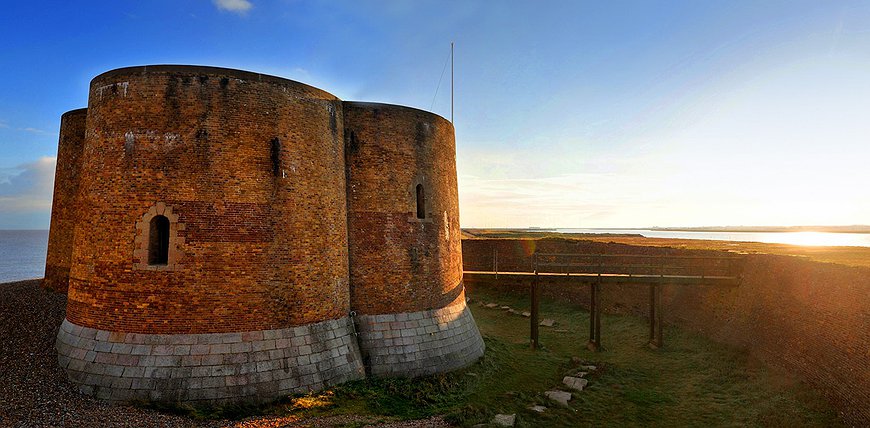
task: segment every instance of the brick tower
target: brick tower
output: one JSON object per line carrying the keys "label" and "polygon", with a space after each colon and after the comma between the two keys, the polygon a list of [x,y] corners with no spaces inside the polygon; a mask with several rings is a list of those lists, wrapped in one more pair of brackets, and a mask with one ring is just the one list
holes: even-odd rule
{"label": "brick tower", "polygon": [[[142,66],[109,71],[91,80],[88,108],[66,113],[62,125],[45,285],[62,291],[68,282],[67,315],[58,335],[59,362],[82,391],[108,400],[225,401],[264,401],[292,392],[315,390],[370,374],[415,375],[444,371],[470,364],[483,353],[483,344],[463,296],[452,124],[436,115],[404,107],[346,103],[319,89],[286,79],[237,70],[194,66]],[[387,356],[390,348],[402,350],[403,365]]]}

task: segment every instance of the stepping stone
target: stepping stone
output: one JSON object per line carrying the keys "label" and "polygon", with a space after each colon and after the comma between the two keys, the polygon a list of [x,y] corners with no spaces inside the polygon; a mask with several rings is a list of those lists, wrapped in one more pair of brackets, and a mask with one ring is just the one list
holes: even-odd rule
{"label": "stepping stone", "polygon": [[548,398],[565,406],[568,406],[568,401],[572,400],[572,394],[568,392],[556,390],[545,391],[544,395]]}
{"label": "stepping stone", "polygon": [[516,421],[516,414],[496,414],[492,421],[492,423],[499,426],[510,427],[514,426]]}
{"label": "stepping stone", "polygon": [[596,366],[592,365],[582,365],[578,367],[580,370],[589,371],[594,371],[598,368]]}
{"label": "stepping stone", "polygon": [[495,308],[499,305],[495,303],[489,303],[485,305],[483,305],[487,308]]}
{"label": "stepping stone", "polygon": [[534,405],[530,407],[528,407],[528,409],[538,413],[543,413],[547,408],[544,406],[538,405]]}
{"label": "stepping stone", "polygon": [[505,310],[509,310],[512,309],[508,306],[500,306],[500,309]]}
{"label": "stepping stone", "polygon": [[512,309],[508,309],[508,313],[516,315],[520,313],[519,312],[511,308]]}
{"label": "stepping stone", "polygon": [[522,316],[525,317],[530,317],[530,312],[524,311],[526,312],[522,312]]}
{"label": "stepping stone", "polygon": [[565,376],[563,379],[563,384],[570,388],[574,389],[578,391],[583,391],[584,387],[588,384],[588,381],[589,380],[577,377]]}
{"label": "stepping stone", "polygon": [[552,327],[555,325],[555,321],[552,319],[543,319],[540,323],[539,325],[542,326],[548,327]]}
{"label": "stepping stone", "polygon": [[575,377],[581,377],[581,378],[586,376],[587,374],[588,376],[588,372],[584,371],[579,371],[574,374]]}

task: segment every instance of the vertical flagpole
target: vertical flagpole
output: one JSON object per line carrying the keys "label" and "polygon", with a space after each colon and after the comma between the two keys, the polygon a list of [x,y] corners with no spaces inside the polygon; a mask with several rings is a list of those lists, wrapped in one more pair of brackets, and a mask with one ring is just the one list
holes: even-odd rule
{"label": "vertical flagpole", "polygon": [[451,123],[455,122],[454,121],[454,42],[451,42]]}

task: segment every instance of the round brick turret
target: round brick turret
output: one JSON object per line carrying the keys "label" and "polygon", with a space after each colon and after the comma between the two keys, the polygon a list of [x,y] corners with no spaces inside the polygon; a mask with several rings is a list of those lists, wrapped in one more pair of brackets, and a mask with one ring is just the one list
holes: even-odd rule
{"label": "round brick turret", "polygon": [[54,188],[54,196],[52,202],[52,212],[45,272],[43,286],[59,292],[66,292],[68,287],[75,225],[79,215],[75,203],[79,185],[86,127],[87,109],[83,108],[64,113],[61,118]]}
{"label": "round brick turret", "polygon": [[[463,286],[454,133],[453,124],[438,115],[407,107],[370,103],[344,102],[344,109],[348,180],[348,215],[351,276],[351,305],[359,316],[360,344],[367,366],[373,374],[426,374],[464,366],[474,361],[483,353],[483,342],[465,303]],[[458,339],[458,346],[440,347],[448,342],[440,339],[438,333]],[[407,352],[400,356],[390,350],[398,345],[407,346]]]}
{"label": "round brick turret", "polygon": [[[201,67],[153,66],[114,70],[96,77],[91,84],[81,207],[68,307],[68,320],[83,326],[124,332],[166,334],[247,331],[286,327],[339,318],[348,314],[346,223],[342,133],[335,124],[341,115],[340,101],[326,92],[292,81],[230,70]],[[148,262],[149,220],[172,211],[168,260],[163,264]]]}
{"label": "round brick turret", "polygon": [[[93,361],[142,381],[137,386],[111,376],[100,377],[78,367],[76,338],[64,341],[71,376],[99,396],[114,399],[138,398],[184,400],[271,398],[277,393],[318,388],[362,375],[359,354],[350,338],[343,147],[340,100],[321,90],[289,80],[240,71],[206,67],[152,66],[113,70],[91,81],[87,135],[67,311],[67,332],[92,334],[108,353],[101,357],[94,346]],[[308,376],[288,370],[288,359],[300,358],[297,369],[307,369],[314,351],[341,358],[316,361],[331,371],[328,376]],[[306,348],[278,349],[275,340],[288,341],[299,337]],[[324,334],[316,337],[295,328],[317,324]],[[201,368],[205,359],[211,368]]]}

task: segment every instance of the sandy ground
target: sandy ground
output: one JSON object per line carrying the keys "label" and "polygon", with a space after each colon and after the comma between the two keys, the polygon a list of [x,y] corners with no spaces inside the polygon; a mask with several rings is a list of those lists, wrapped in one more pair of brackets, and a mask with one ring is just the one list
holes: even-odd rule
{"label": "sandy ground", "polygon": [[[365,417],[352,415],[307,419],[290,416],[283,417],[265,416],[236,421],[220,420],[203,421],[130,406],[111,405],[80,394],[66,381],[63,371],[57,365],[54,344],[56,334],[65,314],[66,295],[43,290],[39,285],[40,279],[0,284],[0,375],[0,427],[252,427],[308,427],[363,426],[372,421]],[[378,425],[388,427],[448,427],[443,419],[437,417],[424,420],[400,422]]]}

